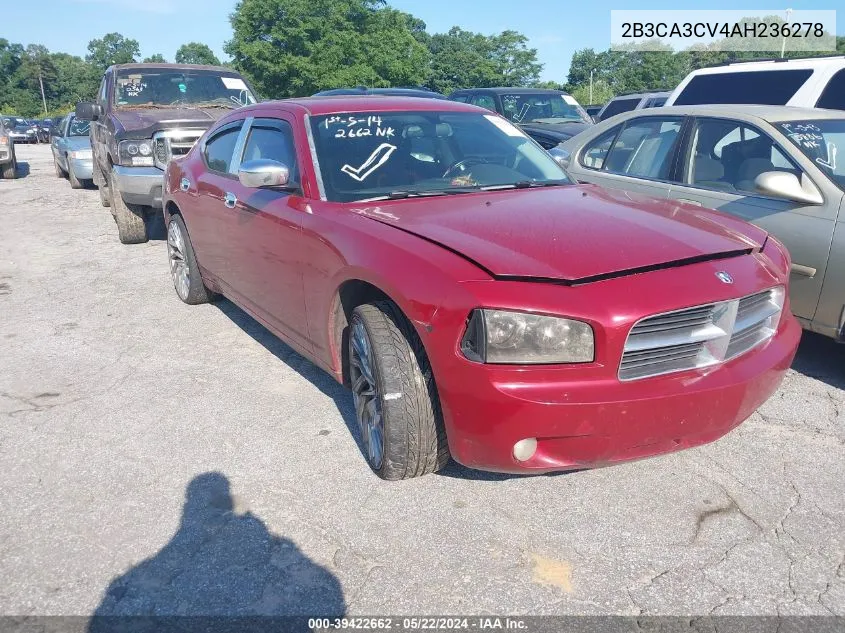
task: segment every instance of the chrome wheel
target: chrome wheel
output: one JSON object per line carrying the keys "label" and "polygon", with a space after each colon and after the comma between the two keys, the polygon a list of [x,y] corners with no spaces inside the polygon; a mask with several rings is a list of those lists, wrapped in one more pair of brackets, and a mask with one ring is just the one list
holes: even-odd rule
{"label": "chrome wheel", "polygon": [[365,452],[372,467],[377,470],[382,466],[384,454],[384,430],[381,399],[375,377],[374,362],[370,340],[362,321],[356,320],[352,325],[350,339],[350,376],[352,384],[353,399],[358,423],[361,430]]}
{"label": "chrome wheel", "polygon": [[167,241],[167,246],[171,273],[177,293],[182,300],[187,300],[190,290],[190,277],[188,264],[186,258],[185,239],[177,222],[171,221],[168,226]]}

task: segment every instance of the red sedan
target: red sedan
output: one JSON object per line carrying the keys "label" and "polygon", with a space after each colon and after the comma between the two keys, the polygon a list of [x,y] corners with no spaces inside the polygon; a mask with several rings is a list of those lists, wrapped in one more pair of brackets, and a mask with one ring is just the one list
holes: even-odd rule
{"label": "red sedan", "polygon": [[712,441],[741,423],[776,390],[796,351],[801,330],[788,308],[789,257],[783,246],[756,227],[715,211],[572,183],[556,162],[511,123],[488,111],[461,103],[390,97],[327,97],[264,103],[238,109],[216,122],[186,157],[168,164],[164,201],[170,266],[178,296],[191,305],[225,295],[307,358],[351,388],[366,457],[373,470],[384,479],[403,479],[439,470],[451,457],[468,466],[495,471],[533,473],[597,466],[659,454]]}

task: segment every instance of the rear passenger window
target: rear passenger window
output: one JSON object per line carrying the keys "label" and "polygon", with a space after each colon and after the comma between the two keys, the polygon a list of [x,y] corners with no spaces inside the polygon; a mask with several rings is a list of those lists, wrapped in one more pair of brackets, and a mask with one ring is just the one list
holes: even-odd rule
{"label": "rear passenger window", "polygon": [[206,144],[204,154],[206,163],[209,169],[223,173],[227,173],[231,164],[233,154],[236,143],[241,130],[240,125],[226,130],[211,138]]}
{"label": "rear passenger window", "polygon": [[643,178],[664,180],[669,177],[674,152],[683,122],[681,118],[648,117],[636,119],[628,122],[613,144],[603,166],[604,171]]}
{"label": "rear passenger window", "polygon": [[585,167],[596,169],[602,169],[610,148],[619,131],[622,126],[617,126],[597,137],[593,142],[586,147],[581,156],[581,164]]}
{"label": "rear passenger window", "polygon": [[823,91],[816,105],[819,108],[845,110],[845,68],[834,74]]}
{"label": "rear passenger window", "polygon": [[250,130],[242,158],[242,162],[261,159],[272,160],[283,164],[288,167],[291,181],[298,181],[297,164],[291,128],[286,122],[280,122],[264,125],[255,123]]}
{"label": "rear passenger window", "polygon": [[634,110],[640,101],[639,96],[634,98],[620,99],[615,99],[609,103],[601,114],[601,121],[617,114]]}
{"label": "rear passenger window", "polygon": [[674,105],[719,104],[746,104],[785,105],[814,72],[810,69],[778,70],[737,72],[700,75],[693,77],[674,102]]}

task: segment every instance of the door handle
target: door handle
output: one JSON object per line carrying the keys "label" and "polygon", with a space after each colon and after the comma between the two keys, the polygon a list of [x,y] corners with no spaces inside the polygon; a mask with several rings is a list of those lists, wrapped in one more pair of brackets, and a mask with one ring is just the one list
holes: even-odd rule
{"label": "door handle", "polygon": [[791,266],[791,273],[811,278],[815,276],[818,269],[807,266],[794,263]]}
{"label": "door handle", "polygon": [[190,187],[190,181],[186,178],[182,178],[180,182],[180,190],[184,192],[188,191]]}
{"label": "door handle", "polygon": [[703,206],[702,203],[694,200],[688,199],[678,198],[677,201],[680,202],[693,205],[696,206]]}
{"label": "door handle", "polygon": [[237,198],[232,192],[227,192],[224,197],[224,203],[227,208],[234,208],[237,202]]}

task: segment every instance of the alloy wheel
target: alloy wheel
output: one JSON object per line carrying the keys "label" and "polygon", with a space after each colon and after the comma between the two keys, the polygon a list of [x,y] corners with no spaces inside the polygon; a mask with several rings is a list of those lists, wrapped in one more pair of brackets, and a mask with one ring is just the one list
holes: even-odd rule
{"label": "alloy wheel", "polygon": [[167,246],[171,273],[177,293],[182,300],[187,300],[190,290],[190,276],[188,264],[186,258],[185,239],[177,222],[171,221],[168,226],[167,241]]}
{"label": "alloy wheel", "polygon": [[374,362],[370,340],[362,321],[354,321],[350,338],[351,347],[350,374],[356,416],[361,432],[366,456],[371,466],[377,470],[381,467],[384,455],[384,428],[380,394],[375,377]]}

